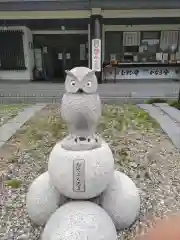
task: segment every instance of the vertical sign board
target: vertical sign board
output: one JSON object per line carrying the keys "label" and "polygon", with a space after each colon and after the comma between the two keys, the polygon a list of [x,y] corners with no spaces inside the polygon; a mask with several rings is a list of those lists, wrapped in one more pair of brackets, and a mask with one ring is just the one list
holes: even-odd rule
{"label": "vertical sign board", "polygon": [[101,39],[92,39],[92,70],[98,72],[102,71],[101,70]]}
{"label": "vertical sign board", "polygon": [[36,68],[42,70],[42,53],[41,49],[34,49],[35,60],[35,64]]}
{"label": "vertical sign board", "polygon": [[62,60],[63,58],[63,54],[62,53],[58,53],[58,60]]}
{"label": "vertical sign board", "polygon": [[80,60],[85,60],[86,58],[86,44],[80,44]]}
{"label": "vertical sign board", "polygon": [[81,159],[75,159],[73,162],[73,191],[76,192],[85,192],[85,160]]}

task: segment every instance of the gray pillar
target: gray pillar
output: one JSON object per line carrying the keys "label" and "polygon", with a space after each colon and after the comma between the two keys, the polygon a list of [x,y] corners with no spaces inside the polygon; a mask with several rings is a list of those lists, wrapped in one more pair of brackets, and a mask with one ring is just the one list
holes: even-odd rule
{"label": "gray pillar", "polygon": [[91,42],[90,47],[91,45],[90,54],[90,65],[92,69],[96,70],[96,74],[98,79],[98,83],[102,83],[102,16],[100,15],[92,15],[90,18],[90,38]]}

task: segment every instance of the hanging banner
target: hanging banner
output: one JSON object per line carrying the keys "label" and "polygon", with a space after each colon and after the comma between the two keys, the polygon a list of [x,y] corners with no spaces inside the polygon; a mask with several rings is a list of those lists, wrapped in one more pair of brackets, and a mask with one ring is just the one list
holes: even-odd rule
{"label": "hanging banner", "polygon": [[86,58],[86,45],[84,44],[80,44],[80,60],[85,60]]}
{"label": "hanging banner", "polygon": [[58,53],[58,60],[62,60],[63,58],[63,54],[62,53]]}
{"label": "hanging banner", "polygon": [[71,59],[71,54],[70,53],[66,53],[66,59]]}
{"label": "hanging banner", "polygon": [[92,70],[99,72],[101,71],[101,39],[93,39],[92,42]]}
{"label": "hanging banner", "polygon": [[40,49],[34,49],[35,63],[35,65],[37,69],[42,70],[42,65],[43,67],[42,60],[42,50]]}
{"label": "hanging banner", "polygon": [[43,53],[48,53],[48,48],[45,46],[43,46]]}

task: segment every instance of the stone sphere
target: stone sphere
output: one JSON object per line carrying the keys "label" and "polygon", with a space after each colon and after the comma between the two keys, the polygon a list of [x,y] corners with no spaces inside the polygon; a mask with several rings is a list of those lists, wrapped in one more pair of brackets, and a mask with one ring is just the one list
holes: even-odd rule
{"label": "stone sphere", "polygon": [[114,167],[114,159],[111,150],[106,142],[103,141],[101,147],[90,150],[82,151],[71,151],[63,149],[60,142],[56,144],[51,153],[49,158],[48,169],[51,178],[53,183],[60,192],[62,194],[67,197],[74,199],[86,199],[93,198],[97,196],[103,192],[107,186],[111,181],[113,177]]}
{"label": "stone sphere", "polygon": [[101,205],[107,212],[111,217],[115,225],[117,230],[122,230],[130,227],[135,221],[140,211],[140,197],[137,189],[133,181],[126,175],[125,174],[118,171],[114,171],[114,178],[111,183],[108,187],[103,193],[101,197]]}
{"label": "stone sphere", "polygon": [[48,221],[42,234],[42,240],[86,240],[84,239],[93,240],[117,240],[117,235],[115,227],[111,219],[107,213],[100,207],[96,204],[88,201],[76,201],[72,202],[69,202],[59,208],[51,217]]}
{"label": "stone sphere", "polygon": [[52,213],[54,213],[59,206],[65,202],[65,197],[61,195],[60,194],[57,189],[53,186],[49,178],[49,176],[48,172],[45,172],[33,181],[33,182],[30,186],[29,190],[27,194],[26,205],[28,214],[30,218],[35,224],[39,225],[43,225],[48,220]]}

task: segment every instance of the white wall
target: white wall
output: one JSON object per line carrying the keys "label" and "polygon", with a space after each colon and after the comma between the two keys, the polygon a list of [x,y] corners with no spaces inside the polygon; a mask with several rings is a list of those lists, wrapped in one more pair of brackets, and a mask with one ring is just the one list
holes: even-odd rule
{"label": "white wall", "polygon": [[[28,81],[33,79],[33,72],[32,72],[34,64],[34,54],[33,49],[30,48],[30,42],[33,43],[33,39],[31,31],[27,27],[21,26],[17,26],[15,27],[8,27],[8,29],[17,30],[21,30],[24,32],[23,37],[23,42],[24,54],[26,70],[18,70],[4,71],[0,70],[0,80],[24,80],[24,81],[28,80]],[[3,30],[2,26],[1,28],[0,26],[0,31]]]}

